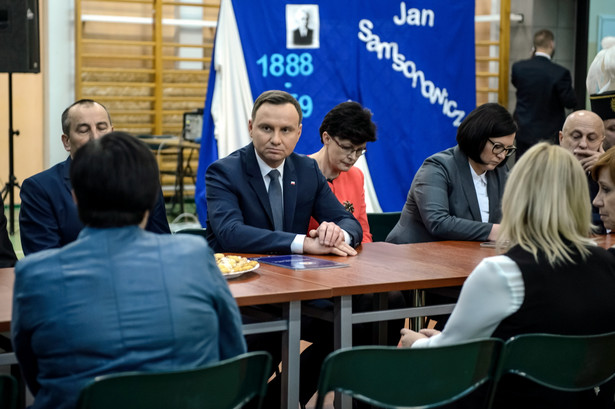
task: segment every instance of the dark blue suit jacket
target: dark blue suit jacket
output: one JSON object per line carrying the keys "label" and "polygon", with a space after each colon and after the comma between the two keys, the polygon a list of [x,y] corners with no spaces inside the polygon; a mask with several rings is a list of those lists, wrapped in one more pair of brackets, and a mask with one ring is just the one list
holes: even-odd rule
{"label": "dark blue suit jacket", "polygon": [[274,231],[272,214],[267,191],[258,164],[252,143],[209,165],[205,176],[208,218],[207,223],[207,237],[212,248],[217,252],[289,253],[291,243],[297,234],[306,234],[311,215],[320,223],[324,221],[334,222],[351,235],[353,247],[359,245],[362,239],[362,230],[359,223],[340,203],[330,189],[315,160],[305,156],[293,153],[285,160],[283,183],[284,207],[284,231]]}
{"label": "dark blue suit jacket", "polygon": [[535,56],[530,59],[517,62],[512,66],[512,82],[517,90],[517,100],[514,117],[520,127],[516,135],[516,139],[531,146],[541,140],[548,140],[555,143],[565,119],[565,108],[574,108],[576,104],[576,97],[574,92],[570,73],[566,68],[554,63],[544,56]]}
{"label": "dark blue suit jacket", "polygon": [[[20,190],[21,206],[19,217],[21,243],[25,255],[49,248],[58,248],[74,241],[84,226],[78,217],[78,211],[71,194],[70,171],[71,157],[67,160],[29,178],[24,181]],[[146,230],[156,233],[170,233],[162,192],[160,192],[159,198],[150,216]]]}

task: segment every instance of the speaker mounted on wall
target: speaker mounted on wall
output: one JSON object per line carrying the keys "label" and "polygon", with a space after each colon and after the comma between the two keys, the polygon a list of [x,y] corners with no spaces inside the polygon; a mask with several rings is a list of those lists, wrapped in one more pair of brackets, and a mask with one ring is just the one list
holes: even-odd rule
{"label": "speaker mounted on wall", "polygon": [[38,0],[0,0],[0,72],[15,73],[40,73],[40,65],[39,24]]}

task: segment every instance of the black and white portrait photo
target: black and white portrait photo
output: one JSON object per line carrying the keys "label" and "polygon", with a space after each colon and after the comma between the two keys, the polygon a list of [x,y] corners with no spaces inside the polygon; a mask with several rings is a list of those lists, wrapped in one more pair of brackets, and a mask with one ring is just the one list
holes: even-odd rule
{"label": "black and white portrait photo", "polygon": [[312,4],[288,4],[286,7],[286,20],[287,48],[291,49],[296,48],[319,48],[320,43],[319,34],[320,21],[319,20],[318,5]]}

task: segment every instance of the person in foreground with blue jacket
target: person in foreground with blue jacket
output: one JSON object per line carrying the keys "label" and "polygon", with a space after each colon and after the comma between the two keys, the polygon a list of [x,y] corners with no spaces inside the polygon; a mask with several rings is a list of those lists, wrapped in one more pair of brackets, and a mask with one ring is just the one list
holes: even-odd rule
{"label": "person in foreground with blue jacket", "polygon": [[241,354],[246,351],[238,308],[204,238],[188,235],[160,235],[143,230],[159,192],[157,161],[146,145],[131,135],[120,132],[112,132],[102,137],[88,142],[74,154],[70,176],[79,215],[85,226],[76,240],[62,248],[45,250],[26,257],[16,265],[12,323],[14,349],[28,386],[35,397],[33,408],[71,409],[76,406],[81,389],[96,376],[127,371],[159,371],[194,368]]}

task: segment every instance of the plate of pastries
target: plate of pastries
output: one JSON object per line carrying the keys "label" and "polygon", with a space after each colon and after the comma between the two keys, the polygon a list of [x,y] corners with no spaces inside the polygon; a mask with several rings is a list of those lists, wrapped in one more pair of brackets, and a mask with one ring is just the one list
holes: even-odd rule
{"label": "plate of pastries", "polygon": [[244,257],[235,255],[225,255],[222,253],[214,253],[216,263],[222,274],[228,279],[235,278],[251,271],[256,270],[260,266],[257,261],[248,259]]}

